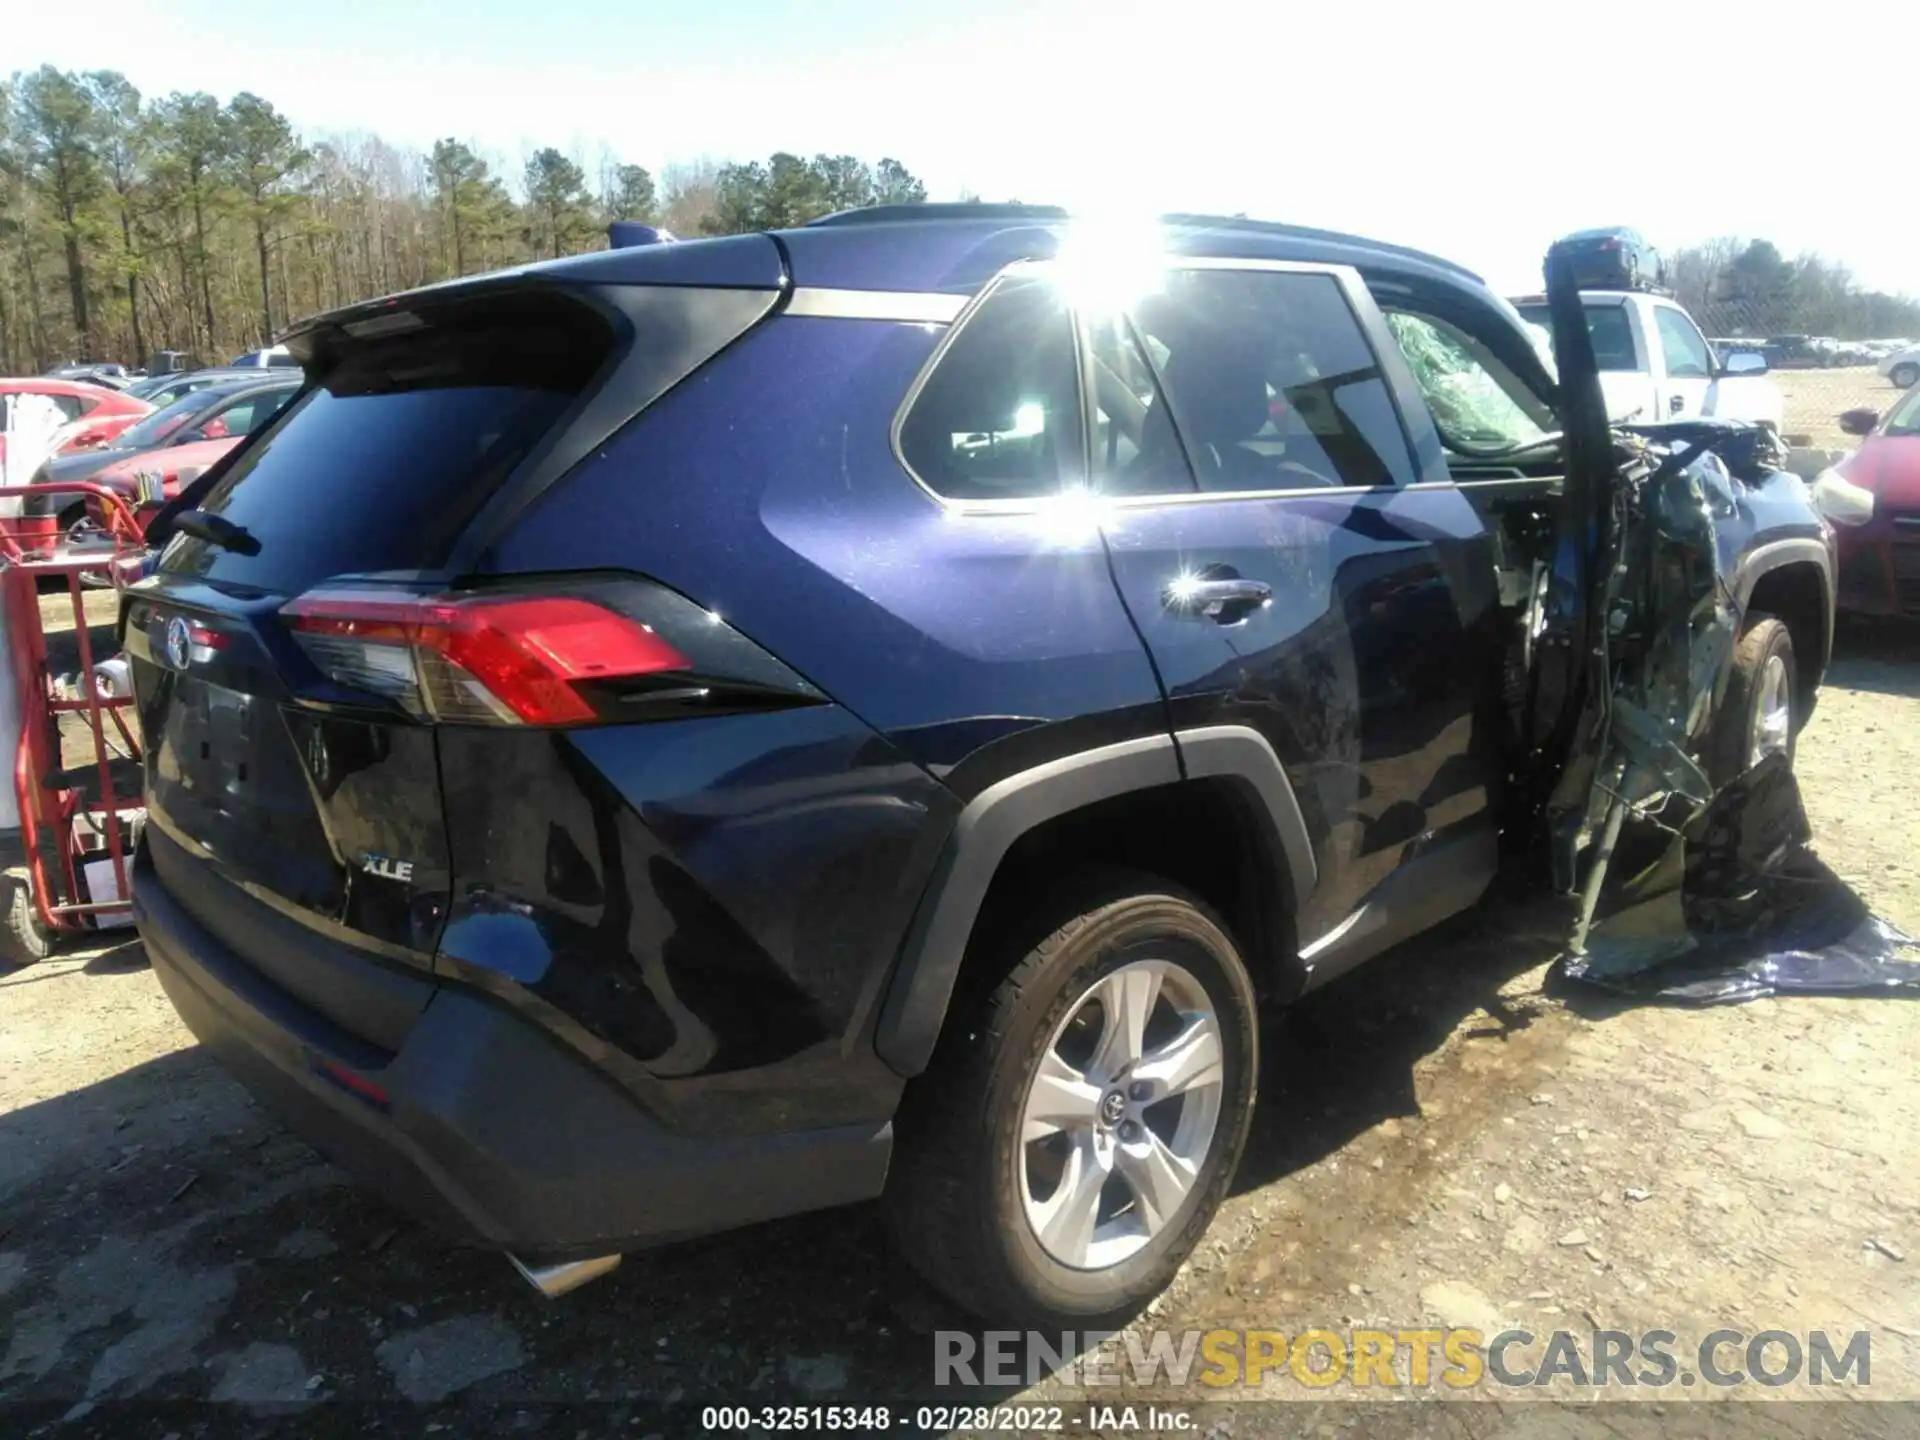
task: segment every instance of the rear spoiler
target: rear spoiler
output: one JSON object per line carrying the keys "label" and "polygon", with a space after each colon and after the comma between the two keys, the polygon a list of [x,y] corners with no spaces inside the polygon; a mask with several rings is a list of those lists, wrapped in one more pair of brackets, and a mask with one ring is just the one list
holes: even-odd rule
{"label": "rear spoiler", "polygon": [[619,249],[677,242],[677,237],[667,230],[632,221],[612,221],[608,228],[610,248]]}

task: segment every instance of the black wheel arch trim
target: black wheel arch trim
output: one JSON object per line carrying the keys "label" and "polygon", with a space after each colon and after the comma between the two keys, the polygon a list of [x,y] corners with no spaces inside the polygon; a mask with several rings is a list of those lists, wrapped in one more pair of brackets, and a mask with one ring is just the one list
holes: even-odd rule
{"label": "black wheel arch trim", "polygon": [[1021,837],[1040,825],[1099,802],[1188,780],[1219,778],[1241,785],[1253,802],[1248,810],[1272,830],[1268,838],[1285,865],[1280,878],[1295,906],[1313,891],[1318,872],[1313,849],[1293,788],[1268,740],[1250,727],[1221,725],[1132,739],[1054,760],[1007,777],[982,792],[962,810],[940,855],[904,941],[878,1019],[874,1044],[883,1061],[907,1078],[923,1071],[937,1042],[976,918],[1003,859]]}
{"label": "black wheel arch trim", "polygon": [[1810,536],[1794,536],[1761,543],[1741,557],[1736,572],[1734,588],[1743,618],[1749,607],[1754,589],[1766,574],[1801,564],[1811,564],[1821,573],[1823,605],[1821,652],[1809,658],[1813,679],[1817,682],[1831,656],[1837,605],[1836,599],[1837,579],[1834,553],[1828,541]]}

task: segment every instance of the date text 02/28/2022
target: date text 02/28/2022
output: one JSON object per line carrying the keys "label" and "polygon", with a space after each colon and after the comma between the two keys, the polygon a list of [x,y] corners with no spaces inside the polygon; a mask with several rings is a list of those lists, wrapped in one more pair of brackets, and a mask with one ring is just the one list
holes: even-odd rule
{"label": "date text 02/28/2022", "polygon": [[1184,1410],[1157,1406],[1095,1405],[1080,1416],[1059,1405],[926,1405],[896,1412],[886,1406],[707,1406],[701,1413],[702,1428],[709,1431],[807,1431],[870,1432],[905,1428],[924,1433],[947,1433],[955,1431],[1001,1431],[1020,1434],[1063,1431],[1084,1426],[1107,1430],[1171,1433],[1193,1429],[1191,1416]]}

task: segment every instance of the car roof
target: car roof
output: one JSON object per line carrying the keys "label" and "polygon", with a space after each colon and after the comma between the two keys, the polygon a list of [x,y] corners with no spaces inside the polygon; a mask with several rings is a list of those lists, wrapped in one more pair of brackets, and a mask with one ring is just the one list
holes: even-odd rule
{"label": "car roof", "polygon": [[298,372],[284,373],[286,378],[276,381],[268,381],[258,376],[251,378],[224,378],[211,384],[203,385],[175,397],[166,404],[168,410],[189,401],[203,408],[210,409],[226,401],[239,398],[256,391],[267,389],[293,388],[302,382]]}
{"label": "car roof", "polygon": [[[920,204],[873,207],[831,215],[794,229],[602,250],[428,286],[309,317],[292,326],[283,338],[295,342],[317,330],[372,321],[414,297],[451,298],[511,285],[696,285],[773,289],[788,285],[857,290],[899,290],[971,295],[1012,262],[1053,257],[1071,228],[1082,223],[1057,206]],[[1179,213],[1154,218],[1171,254],[1351,265],[1367,273],[1488,293],[1481,279],[1467,268],[1418,250],[1334,231],[1227,216]]]}
{"label": "car roof", "polygon": [[203,388],[212,385],[241,382],[258,383],[261,377],[261,367],[233,367],[221,366],[181,372],[161,377],[149,377],[160,388],[180,383],[191,383]]}
{"label": "car roof", "polygon": [[224,397],[240,396],[266,390],[295,389],[305,382],[302,372],[283,369],[278,377],[270,378],[263,374],[251,380],[226,380],[204,388],[219,393]]}
{"label": "car roof", "polygon": [[199,386],[179,398],[184,399],[204,399],[208,402],[231,395],[243,393],[248,390],[260,387],[264,382],[257,377],[245,378],[237,375],[223,378]]}
{"label": "car roof", "polygon": [[37,376],[0,379],[0,391],[54,394],[85,397],[100,396],[119,396],[124,393],[109,387],[59,377]]}

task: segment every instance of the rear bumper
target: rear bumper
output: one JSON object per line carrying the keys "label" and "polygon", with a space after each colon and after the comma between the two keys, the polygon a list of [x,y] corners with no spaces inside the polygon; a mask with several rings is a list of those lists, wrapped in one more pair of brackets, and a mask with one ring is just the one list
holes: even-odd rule
{"label": "rear bumper", "polygon": [[[891,1142],[891,1126],[859,1126],[742,1138],[696,1138],[669,1131],[619,1086],[527,1021],[471,991],[441,987],[393,1054],[356,1040],[263,976],[194,921],[160,883],[143,853],[133,881],[136,919],[151,962],[169,998],[195,1036],[261,1100],[326,1155],[429,1224],[471,1240],[539,1260],[558,1260],[628,1249],[873,1197],[884,1183]],[[359,1094],[326,1075],[344,1066],[377,1089]]]}

